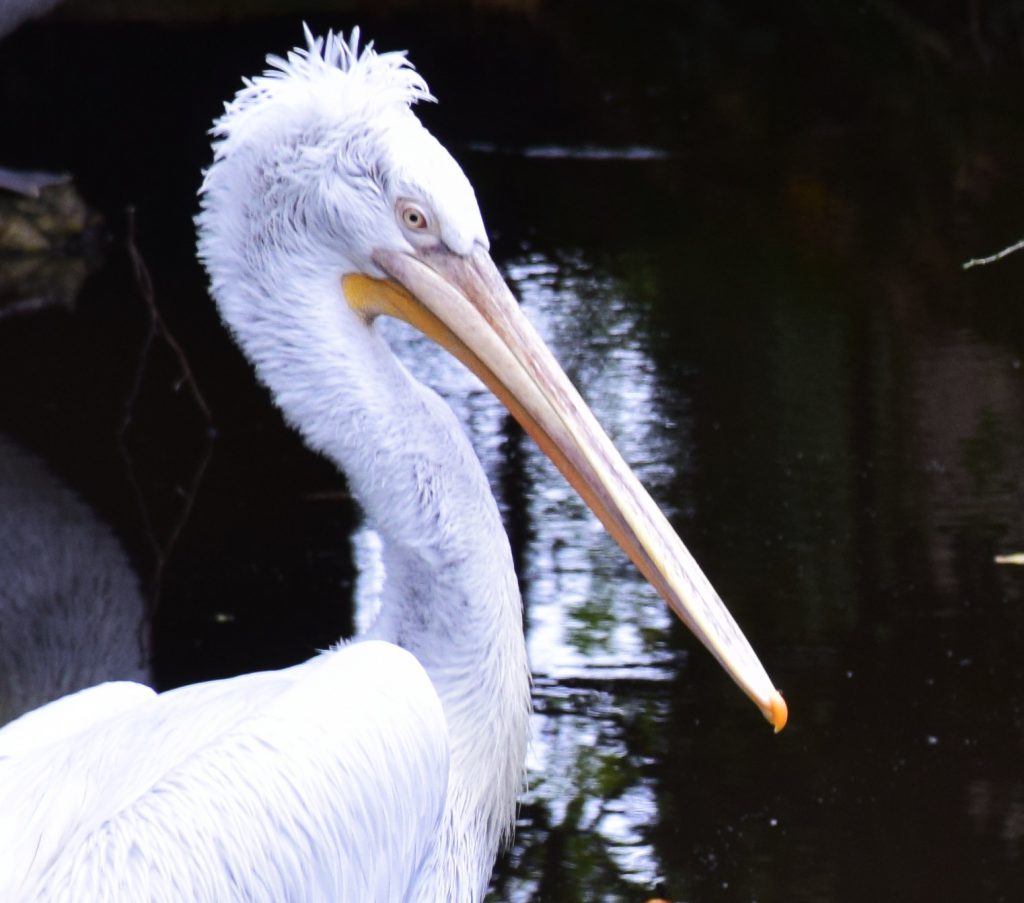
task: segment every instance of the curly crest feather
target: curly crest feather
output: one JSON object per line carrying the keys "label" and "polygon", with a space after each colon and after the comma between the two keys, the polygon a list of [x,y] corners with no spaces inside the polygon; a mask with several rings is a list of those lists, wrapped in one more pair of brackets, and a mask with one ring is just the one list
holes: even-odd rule
{"label": "curly crest feather", "polygon": [[[353,28],[347,41],[342,33],[328,32],[325,37],[316,37],[303,25],[307,47],[292,49],[285,58],[272,54],[265,59],[269,68],[261,76],[243,79],[243,87],[232,101],[225,105],[225,112],[214,124],[211,133],[220,139],[215,146],[216,157],[229,152],[235,138],[242,139],[257,122],[264,127],[273,127],[275,123],[265,121],[269,113],[279,117],[283,109],[291,114],[289,121],[279,123],[285,127],[301,114],[315,115],[329,112],[336,119],[380,114],[384,111],[403,113],[418,101],[435,102],[426,82],[407,58],[405,51],[375,52],[372,41],[360,48],[360,28]],[[267,103],[274,100],[287,100],[285,104]]]}

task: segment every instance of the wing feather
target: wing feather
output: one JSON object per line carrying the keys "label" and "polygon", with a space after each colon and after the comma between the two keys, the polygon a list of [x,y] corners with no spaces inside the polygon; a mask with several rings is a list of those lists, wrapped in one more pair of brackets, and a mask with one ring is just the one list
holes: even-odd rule
{"label": "wing feather", "polygon": [[155,697],[155,693],[149,686],[129,681],[112,681],[74,692],[22,715],[0,728],[0,759],[23,755],[36,748],[51,745],[112,717],[149,701]]}
{"label": "wing feather", "polygon": [[147,899],[151,900],[330,899],[401,900],[413,884],[435,838],[444,807],[448,770],[447,733],[441,704],[421,665],[408,653],[386,642],[356,643],[285,671],[260,673],[175,690],[28,754],[0,761],[0,783],[7,798],[0,809],[0,900]]}

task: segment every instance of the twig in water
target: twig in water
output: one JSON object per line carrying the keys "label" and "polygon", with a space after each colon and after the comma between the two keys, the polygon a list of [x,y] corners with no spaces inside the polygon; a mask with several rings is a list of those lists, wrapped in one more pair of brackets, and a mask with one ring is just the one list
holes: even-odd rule
{"label": "twig in water", "polygon": [[1024,238],[1020,241],[990,256],[983,258],[975,258],[963,263],[962,268],[966,270],[978,265],[985,265],[994,262],[1007,256],[1023,248],[1024,248]]}
{"label": "twig in water", "polygon": [[[143,356],[147,353],[154,338],[158,335],[162,336],[176,357],[182,372],[181,382],[187,385],[208,426],[212,425],[212,414],[199,388],[185,354],[182,348],[168,328],[158,309],[151,278],[148,270],[135,241],[135,215],[134,208],[128,207],[127,212],[127,247],[139,288],[150,315],[150,324],[143,351]],[[129,401],[133,401],[138,388],[138,383],[135,392]],[[129,422],[131,410],[126,411]]]}
{"label": "twig in water", "polygon": [[[140,346],[138,362],[133,383],[125,402],[124,411],[117,437],[118,444],[127,467],[127,476],[134,492],[149,544],[154,554],[155,564],[149,594],[150,618],[158,607],[164,569],[190,515],[203,476],[211,458],[215,432],[211,411],[196,381],[183,349],[169,329],[159,311],[151,277],[135,240],[135,217],[133,208],[128,208],[126,245],[140,293],[149,313],[148,328]],[[183,500],[180,511],[163,540],[159,539],[135,471],[134,463],[126,441],[141,391],[144,375],[154,342],[158,336],[164,340],[177,360],[182,375],[176,386],[186,385],[206,424],[206,439],[201,457],[193,472],[189,485],[181,494]]]}

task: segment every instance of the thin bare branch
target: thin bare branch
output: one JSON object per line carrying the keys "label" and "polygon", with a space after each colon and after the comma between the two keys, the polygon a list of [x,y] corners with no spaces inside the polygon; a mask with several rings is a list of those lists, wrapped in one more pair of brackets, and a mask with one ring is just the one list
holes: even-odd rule
{"label": "thin bare branch", "polygon": [[[198,385],[183,349],[169,329],[159,311],[150,273],[136,243],[134,209],[128,208],[126,245],[141,296],[149,313],[148,328],[142,340],[133,383],[126,399],[121,423],[118,432],[118,444],[127,466],[127,475],[135,495],[147,538],[155,560],[149,595],[151,617],[158,607],[164,569],[191,513],[202,478],[212,456],[214,432],[211,411]],[[127,446],[127,433],[132,424],[150,354],[158,337],[163,339],[177,360],[182,374],[175,386],[186,385],[206,424],[206,438],[202,453],[187,487],[181,490],[182,503],[178,514],[163,537],[159,537],[136,474],[133,460]]]}
{"label": "thin bare branch", "polygon": [[983,258],[975,258],[968,261],[962,265],[964,270],[970,269],[971,267],[979,265],[986,265],[1001,259],[1023,248],[1024,248],[1024,238],[1020,241],[990,256]]}

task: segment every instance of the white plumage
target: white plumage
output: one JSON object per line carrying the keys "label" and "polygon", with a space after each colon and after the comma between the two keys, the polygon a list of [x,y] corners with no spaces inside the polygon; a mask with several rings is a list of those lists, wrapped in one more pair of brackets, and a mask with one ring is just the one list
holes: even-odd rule
{"label": "white plumage", "polygon": [[[311,446],[338,463],[381,538],[385,576],[378,619],[363,638],[298,666],[128,700],[124,686],[92,691],[55,705],[86,709],[81,729],[67,737],[43,711],[20,735],[0,764],[0,899],[307,900],[480,900],[499,846],[511,827],[527,744],[529,687],[518,590],[507,539],[482,470],[450,410],[434,393],[411,378],[373,326],[381,313],[406,318],[473,368],[535,436],[667,600],[778,726],[785,708],[725,608],[520,314],[487,254],[488,241],[472,189],[458,165],[412,114],[411,103],[430,98],[425,84],[400,54],[379,54],[332,35],[317,41],[307,34],[308,44],[244,87],[215,127],[215,159],[204,181],[199,247],[222,316],[285,415]],[[101,711],[105,698],[123,708],[110,718]]]}
{"label": "white plumage", "polygon": [[[3,868],[0,900],[384,900],[435,899],[433,890],[420,887],[427,845],[438,830],[446,786],[447,752],[443,712],[422,670],[407,652],[390,645],[368,642],[289,670],[187,687],[163,694],[93,726],[89,732],[0,765],[0,780],[5,788],[1,838]],[[30,862],[24,877],[8,868]],[[392,818],[366,817],[369,812],[395,813]],[[394,767],[378,767],[385,755]]]}

